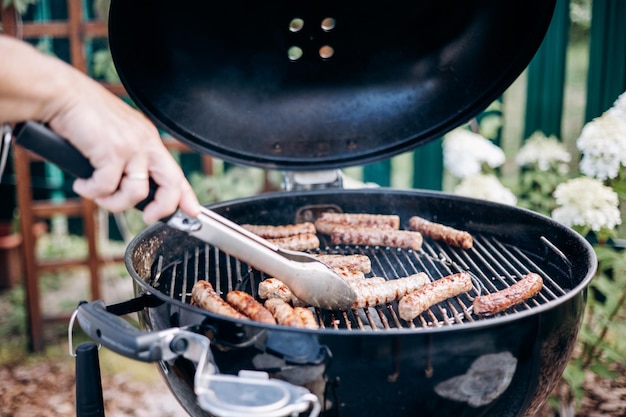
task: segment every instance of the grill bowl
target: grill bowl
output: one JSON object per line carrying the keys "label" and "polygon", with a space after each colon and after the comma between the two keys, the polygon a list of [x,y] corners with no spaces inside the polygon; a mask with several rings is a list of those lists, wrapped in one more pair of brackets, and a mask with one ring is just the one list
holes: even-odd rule
{"label": "grill bowl", "polygon": [[[393,325],[393,312],[389,327],[369,324],[367,316],[362,327],[355,325],[362,315],[333,316],[326,312],[321,317],[324,327],[318,330],[302,330],[234,320],[189,306],[188,294],[195,280],[207,273],[197,260],[203,252],[219,266],[219,275],[207,275],[225,292],[229,288],[250,286],[255,272],[232,259],[218,262],[211,248],[163,225],[150,226],[129,244],[126,256],[127,267],[134,280],[137,296],[149,292],[166,303],[140,311],[141,324],[148,330],[196,326],[211,339],[215,364],[221,373],[234,374],[243,369],[262,370],[277,378],[306,387],[319,396],[325,408],[324,416],[343,415],[377,416],[384,415],[531,416],[541,406],[562,374],[573,349],[584,309],[586,288],[595,271],[596,261],[592,248],[580,235],[544,216],[522,209],[434,192],[382,189],[274,193],[217,204],[210,208],[238,223],[277,224],[293,223],[316,207],[336,206],[347,212],[399,214],[404,226],[412,214],[470,231],[476,238],[476,248],[466,252],[427,241],[423,254],[409,252],[408,256],[433,259],[430,275],[443,274],[446,267],[468,269],[477,278],[476,290],[486,291],[500,277],[518,279],[524,272],[540,272],[546,283],[538,302],[530,302],[493,317],[478,318],[462,310],[443,319],[438,314],[463,309],[463,299],[409,324]],[[164,377],[183,407],[192,415],[209,415],[198,407],[193,389],[194,365],[181,358],[161,363]],[[396,257],[406,253],[387,248],[358,248]],[[402,273],[379,262],[382,272],[392,279]],[[175,266],[179,271],[168,284],[168,271]],[[393,310],[393,305],[381,309],[384,315]],[[331,252],[355,249],[330,247]]]}

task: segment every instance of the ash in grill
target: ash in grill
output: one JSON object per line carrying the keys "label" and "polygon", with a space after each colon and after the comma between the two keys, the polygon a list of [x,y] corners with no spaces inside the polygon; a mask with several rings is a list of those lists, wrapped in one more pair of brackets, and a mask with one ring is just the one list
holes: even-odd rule
{"label": "ash in grill", "polygon": [[[330,311],[314,309],[320,328],[369,330],[374,329],[411,328],[415,329],[447,326],[484,319],[472,313],[472,304],[474,297],[498,291],[511,286],[529,272],[535,272],[543,278],[544,286],[540,293],[523,303],[509,309],[499,315],[509,315],[547,303],[564,295],[567,291],[534,261],[535,255],[526,253],[516,247],[504,243],[493,237],[475,235],[474,247],[470,250],[464,250],[426,239],[421,251],[383,247],[361,246],[332,246],[325,237],[320,236],[320,249],[310,253],[339,254],[343,255],[360,254],[370,257],[372,266],[371,276],[381,276],[391,280],[423,271],[433,280],[465,270],[472,275],[473,287],[469,292],[448,299],[432,307],[413,320],[408,322],[399,317],[396,302],[368,308],[345,311]],[[229,291],[238,290],[257,296],[259,282],[269,277],[261,272],[207,244],[200,243],[185,250],[165,265],[164,256],[159,256],[153,267],[151,276],[147,281],[152,287],[173,299],[190,304],[192,286],[200,279],[210,282],[218,293],[224,297]],[[543,236],[537,245],[545,247],[553,257],[560,258],[568,264],[563,254]]]}

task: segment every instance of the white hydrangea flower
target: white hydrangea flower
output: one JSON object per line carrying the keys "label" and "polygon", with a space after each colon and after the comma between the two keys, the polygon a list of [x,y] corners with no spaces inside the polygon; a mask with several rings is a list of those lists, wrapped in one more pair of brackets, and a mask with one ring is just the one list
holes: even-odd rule
{"label": "white hydrangea flower", "polygon": [[626,122],[626,91],[618,97],[611,108],[606,112],[615,117],[625,122]]}
{"label": "white hydrangea flower", "polygon": [[492,168],[496,168],[503,164],[505,160],[504,151],[487,139],[480,135],[463,128],[457,128],[446,135],[444,139],[443,146],[444,166],[454,176],[461,179],[481,172],[482,164],[485,163]]}
{"label": "white hydrangea flower", "polygon": [[613,229],[621,223],[618,194],[610,188],[604,185],[600,180],[587,177],[579,177],[568,181],[559,185],[553,193],[558,206],[552,213],[552,218],[568,227],[577,226],[588,227],[595,232],[599,231],[604,227],[608,229]]}
{"label": "white hydrangea flower", "polygon": [[525,142],[516,155],[516,161],[518,165],[525,166],[536,165],[540,171],[548,171],[552,165],[556,166],[560,172],[566,173],[567,165],[571,160],[571,156],[564,145],[554,136],[547,137],[541,132],[537,132],[525,141]]}
{"label": "white hydrangea flower", "polygon": [[453,192],[458,195],[511,205],[517,204],[517,198],[513,192],[502,184],[494,175],[488,174],[482,174],[478,173],[464,178],[455,188]]}
{"label": "white hydrangea flower", "polygon": [[626,165],[626,120],[622,120],[614,115],[615,113],[607,111],[601,116],[591,121],[584,126],[580,136],[577,140],[577,146],[583,155],[579,165],[581,172],[588,176],[602,180],[615,178],[619,175],[620,167]]}

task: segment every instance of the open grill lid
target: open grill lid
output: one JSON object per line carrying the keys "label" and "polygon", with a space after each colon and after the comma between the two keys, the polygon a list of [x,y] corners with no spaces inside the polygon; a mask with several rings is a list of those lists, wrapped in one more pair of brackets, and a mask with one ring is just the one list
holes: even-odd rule
{"label": "open grill lid", "polygon": [[530,62],[543,38],[552,17],[555,0],[426,0],[373,5],[355,1],[275,2],[240,1],[216,2],[145,0],[113,0],[109,20],[110,47],[121,80],[134,102],[159,126],[187,145],[227,161],[269,169],[302,170],[338,168],[377,161],[414,148],[449,131],[482,111],[514,81]]}

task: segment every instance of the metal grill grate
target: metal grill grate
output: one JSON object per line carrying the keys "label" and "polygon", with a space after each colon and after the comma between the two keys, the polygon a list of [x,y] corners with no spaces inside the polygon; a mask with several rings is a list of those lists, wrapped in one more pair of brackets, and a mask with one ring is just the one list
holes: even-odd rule
{"label": "metal grill grate", "polygon": [[[345,311],[325,311],[314,309],[321,328],[368,330],[396,328],[425,328],[446,326],[478,320],[488,320],[472,313],[472,301],[475,296],[494,292],[508,287],[530,272],[538,273],[544,279],[544,287],[537,296],[500,314],[508,315],[544,304],[559,298],[568,292],[550,274],[558,274],[560,278],[571,276],[571,271],[554,269],[554,262],[548,262],[546,258],[556,259],[560,265],[570,265],[564,255],[547,239],[541,238],[536,247],[546,248],[542,255],[532,254],[488,236],[474,235],[474,248],[467,250],[459,249],[426,239],[421,251],[382,247],[356,246],[332,246],[322,235],[319,253],[350,254],[363,254],[371,258],[372,272],[368,276],[382,276],[390,280],[424,271],[433,280],[461,271],[469,271],[473,276],[474,288],[469,292],[449,299],[432,307],[409,323],[401,319],[397,312],[397,302],[364,309]],[[197,280],[202,279],[209,281],[218,293],[224,295],[233,290],[242,290],[256,296],[259,282],[268,277],[263,273],[207,244],[202,243],[190,250],[186,250],[167,265],[163,265],[163,257],[158,257],[150,283],[156,289],[172,298],[189,304],[191,289]]]}

